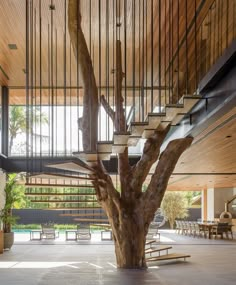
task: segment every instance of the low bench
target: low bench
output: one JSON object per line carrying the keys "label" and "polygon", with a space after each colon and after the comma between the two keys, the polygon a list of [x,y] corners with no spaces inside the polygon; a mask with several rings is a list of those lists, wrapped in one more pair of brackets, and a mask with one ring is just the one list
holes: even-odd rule
{"label": "low bench", "polygon": [[150,254],[150,255],[155,252],[158,252],[160,256],[160,252],[166,250],[166,251],[168,255],[168,250],[173,248],[171,247],[173,246],[158,246],[160,247],[152,248],[151,247],[145,250],[145,254]]}
{"label": "low bench", "polygon": [[154,257],[146,258],[147,263],[148,262],[157,261],[170,260],[177,259],[181,259],[183,258],[185,262],[186,258],[192,257],[190,255],[186,254],[175,253],[171,253],[171,254],[162,255]]}

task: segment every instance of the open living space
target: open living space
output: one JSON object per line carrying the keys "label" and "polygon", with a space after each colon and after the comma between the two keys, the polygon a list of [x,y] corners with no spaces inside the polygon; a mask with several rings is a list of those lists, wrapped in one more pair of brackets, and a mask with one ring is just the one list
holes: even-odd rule
{"label": "open living space", "polygon": [[236,0],[10,0],[0,0],[0,207],[0,284],[128,284],[219,284],[228,285],[235,284],[236,240],[236,80]]}

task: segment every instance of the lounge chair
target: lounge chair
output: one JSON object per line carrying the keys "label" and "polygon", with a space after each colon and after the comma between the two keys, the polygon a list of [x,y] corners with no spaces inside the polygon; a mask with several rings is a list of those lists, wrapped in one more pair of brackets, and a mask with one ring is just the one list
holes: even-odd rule
{"label": "lounge chair", "polygon": [[79,240],[89,240],[91,239],[90,224],[80,224],[78,225],[77,226],[76,239]]}
{"label": "lounge chair", "polygon": [[54,224],[41,224],[42,230],[42,232],[40,234],[40,239],[54,239],[58,237],[59,237],[59,232],[55,230]]}

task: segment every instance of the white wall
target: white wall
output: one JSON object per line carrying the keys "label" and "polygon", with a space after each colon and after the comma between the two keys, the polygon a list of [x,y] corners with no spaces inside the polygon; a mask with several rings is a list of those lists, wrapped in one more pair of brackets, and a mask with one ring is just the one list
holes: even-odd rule
{"label": "white wall", "polygon": [[4,191],[6,180],[6,174],[1,171],[3,170],[0,170],[0,210],[2,209],[5,203],[5,198]]}

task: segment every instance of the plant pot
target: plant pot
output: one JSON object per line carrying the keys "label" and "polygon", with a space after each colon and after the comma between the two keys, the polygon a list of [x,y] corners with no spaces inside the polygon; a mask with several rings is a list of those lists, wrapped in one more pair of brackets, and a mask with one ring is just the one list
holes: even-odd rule
{"label": "plant pot", "polygon": [[14,242],[14,232],[9,232],[11,233],[4,233],[4,249],[11,249],[12,246]]}

